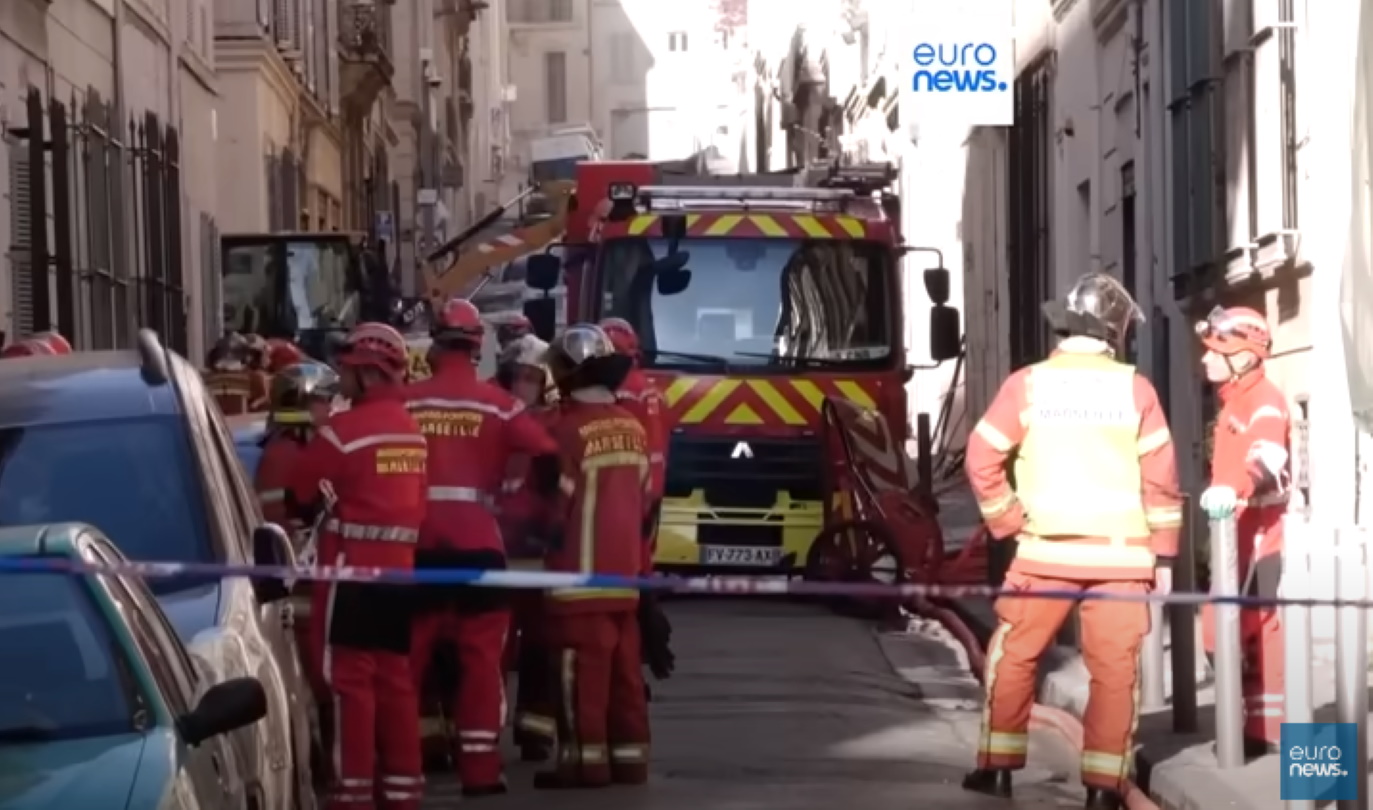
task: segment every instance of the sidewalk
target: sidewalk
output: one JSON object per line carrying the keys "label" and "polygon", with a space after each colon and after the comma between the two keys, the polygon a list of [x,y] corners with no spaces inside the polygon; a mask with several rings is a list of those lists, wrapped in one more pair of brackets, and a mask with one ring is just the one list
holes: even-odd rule
{"label": "sidewalk", "polygon": [[[1225,772],[1218,768],[1214,754],[1214,694],[1209,685],[1198,686],[1198,734],[1186,735],[1173,732],[1171,708],[1143,715],[1137,732],[1136,784],[1164,810],[1281,810],[1279,757],[1275,754],[1251,761],[1243,767]],[[1089,676],[1078,650],[1072,647],[1054,646],[1041,658],[1037,703],[1082,718],[1089,691]],[[1313,701],[1317,708],[1316,722],[1334,722],[1334,646],[1327,634],[1312,646]],[[997,622],[989,600],[963,600],[953,607],[985,647]],[[1334,614],[1316,610],[1312,618],[1313,629],[1334,628]],[[941,501],[956,505],[972,496],[965,490],[949,492]],[[1165,668],[1167,694],[1172,693],[1171,670]],[[963,527],[951,522],[945,532],[960,532]]]}

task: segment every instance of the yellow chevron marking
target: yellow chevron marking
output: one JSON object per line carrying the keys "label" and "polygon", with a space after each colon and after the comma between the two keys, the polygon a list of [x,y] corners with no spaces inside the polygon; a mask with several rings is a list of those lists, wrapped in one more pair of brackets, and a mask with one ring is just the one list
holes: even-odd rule
{"label": "yellow chevron marking", "polygon": [[789,425],[805,425],[808,420],[797,411],[785,397],[770,381],[762,380],[748,380],[747,385],[783,422]]}
{"label": "yellow chevron marking", "polygon": [[700,214],[688,214],[686,218],[686,224],[688,229],[695,225],[700,220],[701,216]]}
{"label": "yellow chevron marking", "polygon": [[694,387],[697,382],[697,378],[685,377],[678,377],[672,381],[663,394],[665,402],[669,406],[673,406],[679,401]]}
{"label": "yellow chevron marking", "polygon": [[683,415],[680,421],[681,424],[695,424],[704,421],[741,383],[737,380],[722,380],[714,385],[706,395]]}
{"label": "yellow chevron marking", "polygon": [[823,405],[825,398],[824,392],[814,383],[808,380],[802,379],[790,381],[792,386],[819,414]]}
{"label": "yellow chevron marking", "polygon": [[735,425],[759,425],[764,424],[764,421],[747,403],[741,404],[730,413],[725,420],[726,424]]}
{"label": "yellow chevron marking", "polygon": [[784,237],[788,235],[786,230],[771,216],[767,215],[752,215],[748,218],[766,237]]}
{"label": "yellow chevron marking", "polygon": [[867,408],[876,408],[876,403],[863,388],[853,381],[837,381],[834,386],[849,400],[860,407]]}
{"label": "yellow chevron marking", "polygon": [[707,228],[704,234],[706,236],[722,236],[726,235],[731,231],[743,220],[744,216],[731,214],[721,216]]}
{"label": "yellow chevron marking", "polygon": [[635,217],[630,223],[627,230],[630,235],[643,235],[658,219],[657,215],[641,215]]}
{"label": "yellow chevron marking", "polygon": [[861,238],[865,236],[866,232],[862,223],[854,217],[846,216],[835,216],[836,223],[851,237],[856,238]]}
{"label": "yellow chevron marking", "polygon": [[827,239],[831,238],[831,234],[814,216],[808,215],[794,215],[793,219],[798,226],[810,237],[816,239]]}

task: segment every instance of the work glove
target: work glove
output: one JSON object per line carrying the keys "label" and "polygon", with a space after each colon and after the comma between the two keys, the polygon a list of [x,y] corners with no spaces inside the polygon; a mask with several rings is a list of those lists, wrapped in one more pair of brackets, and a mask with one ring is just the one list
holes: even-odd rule
{"label": "work glove", "polygon": [[1200,500],[1200,505],[1210,520],[1220,520],[1233,517],[1239,504],[1237,492],[1233,488],[1226,486],[1211,486],[1203,493]]}
{"label": "work glove", "polygon": [[675,656],[671,649],[672,626],[659,605],[655,595],[645,592],[640,595],[638,614],[643,658],[654,677],[660,680],[670,678],[675,669]]}

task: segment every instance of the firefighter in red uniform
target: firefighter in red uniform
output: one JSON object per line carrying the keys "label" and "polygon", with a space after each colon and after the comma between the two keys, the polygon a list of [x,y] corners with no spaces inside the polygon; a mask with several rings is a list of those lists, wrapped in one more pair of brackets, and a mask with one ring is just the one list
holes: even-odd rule
{"label": "firefighter in red uniform", "polygon": [[600,325],[612,342],[617,352],[631,359],[635,364],[616,393],[619,404],[634,415],[644,427],[649,442],[650,476],[649,493],[651,516],[646,537],[645,573],[651,573],[654,553],[656,549],[656,535],[665,485],[666,454],[669,435],[661,393],[639,366],[641,355],[638,336],[629,322],[619,318],[610,318],[602,321]]}
{"label": "firefighter in red uniform", "polygon": [[310,358],[293,342],[278,338],[267,339],[268,353],[267,371],[274,375],[291,366],[309,362]]}
{"label": "firefighter in red uniform", "polygon": [[228,333],[217,342],[207,356],[207,369],[204,374],[205,384],[226,417],[264,410],[269,406],[269,376],[254,365],[257,361],[252,344],[239,333]]}
{"label": "firefighter in red uniform", "polygon": [[[563,397],[553,432],[559,447],[558,473],[538,466],[531,469],[530,484],[541,492],[556,493],[555,509],[546,532],[549,539],[548,570],[571,573],[634,576],[642,571],[644,525],[649,515],[647,496],[650,484],[648,439],[639,421],[616,403],[614,392],[632,367],[630,359],[618,354],[602,329],[590,324],[573,326],[557,338],[549,350],[548,367]],[[640,610],[658,614],[651,592],[641,595],[633,589],[581,588],[550,591],[546,596],[548,642],[558,686],[558,768],[535,776],[537,788],[601,787],[613,783],[642,784],[648,777],[649,718],[641,667]]]}
{"label": "firefighter in red uniform", "polygon": [[[1088,274],[1075,284],[1063,303],[1047,303],[1045,310],[1062,340],[1049,359],[1012,373],[969,438],[966,467],[984,520],[992,537],[1019,541],[1003,587],[1020,592],[1046,591],[1141,595],[1151,590],[1166,594],[1171,588],[1170,559],[1176,556],[1182,515],[1174,450],[1166,419],[1153,386],[1131,366],[1117,360],[1133,322],[1143,316],[1120,282],[1104,274]],[[1081,646],[1092,684],[1085,713],[1081,771],[1089,810],[1118,810],[1128,785],[1138,713],[1139,653],[1149,626],[1149,608],[1143,601],[1093,599],[1080,603]],[[1025,767],[1037,662],[1073,608],[1073,601],[1015,595],[996,600],[999,625],[988,646],[984,719],[978,746],[977,767],[963,782],[964,789],[1007,798],[1011,792],[1011,771]],[[1005,465],[1014,456],[1014,489]]]}
{"label": "firefighter in red uniform", "polygon": [[513,342],[527,335],[533,335],[533,325],[526,316],[520,314],[512,317],[497,326],[497,340],[499,349],[503,350]]}
{"label": "firefighter in red uniform", "polygon": [[[1290,412],[1284,393],[1266,376],[1264,363],[1271,349],[1270,331],[1263,315],[1249,308],[1214,309],[1196,328],[1205,350],[1202,362],[1208,381],[1217,386],[1222,405],[1214,427],[1211,484],[1201,497],[1201,506],[1213,520],[1233,516],[1237,519],[1238,576],[1246,593],[1276,598],[1283,546],[1282,525],[1290,490],[1289,453]],[[1255,754],[1277,746],[1284,714],[1284,650],[1280,611],[1275,606],[1243,610],[1241,624],[1245,665],[1243,683],[1246,747]],[[1214,617],[1209,604],[1202,613],[1205,650],[1214,654]]]}
{"label": "firefighter in red uniform", "polygon": [[31,356],[38,356],[67,355],[73,352],[72,346],[59,332],[49,331],[36,334],[5,347],[0,353],[0,359]]}
{"label": "firefighter in red uniform", "polygon": [[[467,300],[453,299],[439,312],[431,334],[433,342],[428,357],[434,376],[407,388],[407,404],[429,443],[428,509],[415,562],[419,567],[499,570],[507,568],[505,546],[493,511],[512,454],[553,457],[558,450],[546,431],[527,411],[524,404],[499,387],[478,378],[477,371],[485,329],[477,308]],[[414,618],[412,668],[418,689],[437,642],[450,639],[457,648],[459,676],[454,703],[459,747],[457,758],[464,796],[484,796],[506,792],[498,743],[505,720],[504,653],[510,618],[506,594],[496,589],[448,586],[428,589],[425,608]]]}
{"label": "firefighter in red uniform", "polygon": [[[344,395],[352,401],[350,409],[333,414],[307,446],[291,489],[297,504],[329,510],[318,539],[317,557],[322,565],[411,570],[426,505],[426,440],[404,404],[405,341],[390,325],[364,322],[353,329],[336,355]],[[419,810],[423,789],[419,744],[418,703],[410,670],[410,597],[407,586],[337,582],[313,589],[311,609],[318,631],[315,641],[326,644],[324,672],[334,707],[333,782],[327,810]]]}
{"label": "firefighter in red uniform", "polygon": [[[545,640],[542,593],[536,590],[521,590],[512,594],[514,627],[506,657],[513,660],[518,679],[514,721],[515,741],[525,762],[546,761],[556,740],[555,701]],[[532,459],[528,456],[516,456],[509,461],[498,512],[511,568],[542,571],[545,551],[532,527],[544,522],[543,510],[552,505],[545,499],[534,496],[525,485]],[[548,429],[556,418],[556,398],[544,361],[549,346],[531,333],[510,342],[500,354],[496,377],[499,384],[527,406],[534,418]]]}

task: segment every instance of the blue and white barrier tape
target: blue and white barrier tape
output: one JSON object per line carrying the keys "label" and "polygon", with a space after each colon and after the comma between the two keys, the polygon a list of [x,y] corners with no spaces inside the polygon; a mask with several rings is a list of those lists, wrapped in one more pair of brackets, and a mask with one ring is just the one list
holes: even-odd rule
{"label": "blue and white barrier tape", "polygon": [[249,578],[303,581],[469,586],[529,590],[580,589],[629,589],[684,593],[753,596],[807,596],[897,600],[920,598],[949,600],[966,599],[1029,598],[1080,601],[1115,601],[1187,605],[1228,604],[1254,608],[1282,606],[1373,608],[1373,600],[1325,598],[1303,599],[1244,596],[1215,596],[1208,593],[1116,593],[1096,591],[1017,590],[975,585],[930,585],[907,583],[851,582],[826,582],[791,579],[778,576],[624,576],[520,570],[439,569],[410,570],[368,567],[301,567],[240,564],[162,562],[131,562],[109,565],[60,558],[0,557],[0,574],[55,573],[78,575],[104,575],[145,578]]}

